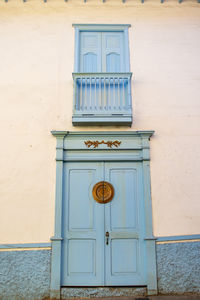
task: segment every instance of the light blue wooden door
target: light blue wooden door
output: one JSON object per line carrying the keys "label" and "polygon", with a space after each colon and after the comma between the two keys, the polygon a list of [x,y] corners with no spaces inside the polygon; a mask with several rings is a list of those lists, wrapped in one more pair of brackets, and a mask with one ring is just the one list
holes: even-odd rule
{"label": "light blue wooden door", "polygon": [[92,197],[92,189],[95,183],[103,179],[103,163],[83,163],[67,163],[64,167],[64,190],[63,213],[63,239],[64,237],[62,248],[62,280],[61,284],[65,286],[87,286],[104,285],[104,206],[99,205]]}
{"label": "light blue wooden door", "polygon": [[[63,232],[62,261],[62,286],[86,286],[145,285],[145,264],[143,200],[142,183],[142,165],[139,163],[91,163],[81,162],[79,163],[67,163],[64,169],[64,190],[63,213]],[[104,180],[110,182],[114,188],[114,197],[112,201],[106,204],[97,203],[92,196],[92,188],[98,182]],[[107,231],[109,235],[107,240],[106,233]]]}

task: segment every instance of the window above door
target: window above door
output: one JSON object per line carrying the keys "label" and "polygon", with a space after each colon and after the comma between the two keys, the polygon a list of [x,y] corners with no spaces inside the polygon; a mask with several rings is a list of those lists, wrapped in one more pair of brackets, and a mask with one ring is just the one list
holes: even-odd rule
{"label": "window above door", "polygon": [[129,59],[128,29],[131,25],[110,25],[74,24],[75,30],[75,72],[73,73],[74,87],[74,98],[73,115],[72,119],[73,125],[132,125],[131,79],[132,72],[130,74]]}

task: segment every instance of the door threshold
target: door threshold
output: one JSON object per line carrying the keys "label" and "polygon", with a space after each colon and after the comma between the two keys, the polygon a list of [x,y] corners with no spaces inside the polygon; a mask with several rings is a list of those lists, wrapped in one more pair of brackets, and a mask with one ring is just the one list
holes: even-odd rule
{"label": "door threshold", "polygon": [[147,294],[147,287],[145,286],[97,286],[89,287],[85,286],[71,287],[73,286],[68,287],[64,286],[66,287],[61,287],[61,299],[78,298],[93,298],[100,297],[131,296],[146,296]]}

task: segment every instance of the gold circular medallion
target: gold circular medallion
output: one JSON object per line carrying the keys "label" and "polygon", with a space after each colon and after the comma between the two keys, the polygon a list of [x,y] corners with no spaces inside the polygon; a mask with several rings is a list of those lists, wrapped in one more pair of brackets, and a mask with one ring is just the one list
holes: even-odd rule
{"label": "gold circular medallion", "polygon": [[114,194],[114,190],[113,186],[109,182],[103,181],[96,183],[93,188],[92,192],[94,200],[95,200],[99,203],[103,203],[104,204],[110,202],[113,198]]}

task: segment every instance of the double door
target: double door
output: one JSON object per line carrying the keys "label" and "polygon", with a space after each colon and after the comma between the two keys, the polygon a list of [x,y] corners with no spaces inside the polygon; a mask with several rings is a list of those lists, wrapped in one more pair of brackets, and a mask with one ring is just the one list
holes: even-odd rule
{"label": "double door", "polygon": [[[144,207],[142,181],[142,165],[138,162],[94,162],[90,163],[86,162],[71,162],[64,165],[64,176],[63,180],[64,190],[63,201],[62,234],[63,238],[62,245],[62,262],[61,266],[62,274],[62,286],[137,286],[146,284],[145,267],[146,263],[145,258],[144,225]],[[95,184],[102,181],[110,183],[114,189],[112,201],[106,203],[99,203],[94,198],[94,188]]]}

